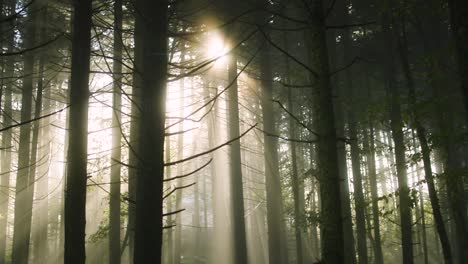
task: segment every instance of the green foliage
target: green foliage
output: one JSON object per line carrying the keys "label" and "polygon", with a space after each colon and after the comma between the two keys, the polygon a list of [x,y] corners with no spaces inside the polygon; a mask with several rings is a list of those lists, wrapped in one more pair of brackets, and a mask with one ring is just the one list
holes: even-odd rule
{"label": "green foliage", "polygon": [[109,228],[108,221],[101,221],[97,231],[93,234],[89,236],[88,241],[88,242],[92,243],[96,243],[107,237],[109,232]]}

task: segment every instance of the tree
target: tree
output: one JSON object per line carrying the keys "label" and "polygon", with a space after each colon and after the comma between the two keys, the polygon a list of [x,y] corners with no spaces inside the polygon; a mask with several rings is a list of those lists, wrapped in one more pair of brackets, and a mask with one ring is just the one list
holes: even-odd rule
{"label": "tree", "polygon": [[451,28],[455,42],[456,52],[456,59],[458,66],[458,74],[460,78],[460,87],[464,98],[465,114],[468,119],[468,64],[467,60],[468,56],[468,2],[461,0],[448,0],[449,7],[450,11],[450,20]]}
{"label": "tree", "polygon": [[408,182],[406,170],[405,146],[404,142],[403,125],[401,114],[400,97],[398,88],[396,81],[395,63],[393,57],[395,45],[394,32],[392,28],[392,15],[391,11],[393,6],[392,0],[386,2],[387,6],[385,8],[382,25],[385,42],[390,46],[386,51],[384,72],[390,97],[390,125],[395,148],[395,161],[398,181],[399,207],[401,230],[401,236],[403,256],[402,260],[404,264],[408,264],[413,263],[412,220],[411,209],[410,190],[408,186]]}
{"label": "tree", "polygon": [[112,137],[111,170],[110,180],[111,184],[110,186],[109,235],[109,263],[121,263],[120,243],[120,236],[121,225],[120,221],[121,193],[121,174],[120,176],[121,168],[120,162],[121,160],[121,132],[122,90],[122,63],[121,65],[123,46],[122,25],[123,23],[122,0],[118,0],[114,2],[114,25],[113,48],[114,53],[113,68],[113,98]]}
{"label": "tree", "polygon": [[307,21],[311,29],[307,34],[306,46],[311,50],[308,61],[310,66],[309,73],[315,85],[311,96],[313,101],[312,118],[316,124],[316,131],[318,139],[317,146],[317,170],[320,187],[321,211],[320,219],[321,223],[321,250],[323,263],[344,263],[343,231],[341,219],[342,213],[341,208],[339,183],[340,177],[338,169],[337,148],[337,140],[335,126],[335,118],[333,113],[332,92],[330,81],[330,75],[328,51],[326,40],[323,4],[321,0],[305,1],[304,9],[310,12],[307,16]]}
{"label": "tree", "polygon": [[72,44],[72,54],[70,88],[69,128],[67,162],[65,201],[65,237],[64,246],[65,248],[64,259],[65,264],[85,263],[86,254],[85,249],[86,198],[87,166],[87,137],[88,127],[87,116],[88,112],[89,90],[88,83],[89,79],[90,65],[91,34],[92,14],[92,0],[74,0],[73,5],[74,11],[73,15]]}
{"label": "tree", "polygon": [[[9,212],[8,208],[10,197],[10,177],[12,166],[12,153],[13,145],[12,130],[9,129],[2,132],[1,157],[1,175],[0,184],[1,186],[0,199],[0,262],[6,262],[7,230],[8,226]],[[3,98],[0,98],[3,108],[3,127],[7,127],[11,126],[13,122],[12,117],[12,106],[13,84],[11,81],[4,84],[2,83],[1,91],[2,89]],[[13,76],[14,70],[14,61],[11,59],[7,59],[3,61],[5,69],[2,76],[3,77]],[[1,18],[12,13],[14,9],[15,1],[3,1]],[[10,35],[8,40],[2,43],[2,44],[6,46],[6,50],[11,52],[14,47],[14,37]]]}
{"label": "tree", "polygon": [[[237,140],[232,143],[229,149],[230,167],[230,188],[232,199],[232,212],[233,224],[232,229],[234,248],[234,263],[247,263],[247,255],[245,227],[244,208],[243,182],[241,164],[240,140]],[[233,52],[229,58],[228,73],[228,81],[233,84],[229,87],[228,94],[228,138],[237,138],[240,136],[239,121],[238,96],[238,92],[237,77],[238,73],[237,62],[237,56]]]}
{"label": "tree", "polygon": [[135,29],[136,37],[135,55],[141,53],[141,65],[136,65],[141,83],[138,100],[140,113],[139,138],[137,181],[136,198],[136,205],[134,263],[161,263],[163,220],[163,191],[164,169],[165,102],[166,94],[167,63],[168,59],[167,51],[168,17],[168,1],[137,0],[135,6],[135,14],[136,18]]}
{"label": "tree", "polygon": [[[30,175],[30,171],[31,123],[20,127],[20,139],[18,153],[18,167],[16,183],[15,197],[13,246],[12,253],[12,263],[22,264],[23,263],[28,263],[32,213],[32,209],[35,175]],[[34,53],[30,52],[25,54],[24,59],[23,74],[28,77],[23,78],[21,106],[21,122],[32,120],[32,102],[34,83],[33,79],[35,59]],[[28,13],[32,20],[27,25],[27,29],[25,33],[25,46],[28,48],[34,47],[36,43],[36,24],[38,21],[38,11],[40,7],[38,3],[33,3],[28,9]]]}
{"label": "tree", "polygon": [[398,49],[408,90],[411,107],[411,114],[414,128],[421,147],[421,151],[424,169],[424,174],[429,194],[434,220],[439,238],[441,243],[445,263],[452,263],[451,249],[450,248],[448,237],[440,208],[439,200],[434,181],[432,169],[432,165],[430,156],[431,152],[428,142],[426,130],[421,121],[421,115],[417,108],[416,94],[413,74],[411,70],[408,55],[408,50],[406,33],[407,32],[403,21],[398,24],[397,28],[399,31]]}

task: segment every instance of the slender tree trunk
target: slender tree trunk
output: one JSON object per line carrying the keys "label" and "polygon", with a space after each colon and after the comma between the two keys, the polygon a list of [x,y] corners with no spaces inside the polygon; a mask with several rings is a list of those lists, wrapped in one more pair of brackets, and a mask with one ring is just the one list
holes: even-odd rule
{"label": "slender tree trunk", "polygon": [[122,100],[121,95],[122,83],[122,52],[123,48],[122,35],[122,0],[116,0],[114,3],[114,24],[113,49],[114,53],[113,68],[113,98],[112,133],[112,140],[111,163],[110,179],[109,224],[109,263],[112,264],[121,262],[121,245],[120,232],[121,228],[120,213],[120,207],[121,201],[120,196],[121,182],[121,167],[120,163],[121,157],[121,118]]}
{"label": "slender tree trunk", "polygon": [[417,105],[414,81],[409,62],[408,55],[407,42],[405,29],[401,27],[401,31],[399,45],[399,50],[402,66],[407,84],[409,95],[409,99],[411,106],[411,112],[413,124],[415,128],[419,143],[421,147],[422,157],[424,168],[426,184],[427,184],[434,220],[441,244],[444,257],[444,262],[447,264],[452,263],[452,256],[450,248],[448,236],[445,227],[440,208],[439,200],[435,186],[431,163],[430,156],[431,151],[428,144],[425,127],[422,125],[420,115],[417,109]]}
{"label": "slender tree trunk", "polygon": [[[12,257],[12,263],[17,264],[27,264],[29,257],[29,251],[32,210],[32,198],[30,194],[34,191],[34,176],[29,174],[30,159],[31,129],[32,123],[24,124],[20,129],[20,134],[18,154],[18,167],[14,208],[14,227]],[[23,72],[24,76],[22,89],[21,110],[21,122],[32,120],[32,96],[34,83],[33,82],[34,65],[35,59],[33,53],[26,53],[25,55]],[[25,47],[33,47],[35,44],[35,40],[37,16],[37,4],[33,4],[29,11],[32,20],[26,25],[25,42]]]}
{"label": "slender tree trunk", "polygon": [[330,82],[328,52],[326,41],[325,24],[322,0],[313,0],[306,8],[312,12],[308,18],[309,22],[312,29],[306,46],[312,50],[309,56],[309,60],[311,68],[314,72],[309,72],[316,84],[313,90],[312,98],[314,107],[312,113],[315,121],[318,136],[317,151],[317,169],[320,186],[321,212],[321,240],[322,262],[327,264],[336,263],[344,263],[344,255],[342,217],[340,193],[340,189],[339,185],[340,179],[337,156],[337,142],[335,126],[335,118],[333,112],[332,91]]}
{"label": "slender tree trunk", "polygon": [[[231,144],[229,148],[230,166],[230,194],[232,197],[232,215],[233,219],[232,226],[232,231],[234,247],[234,263],[247,263],[247,254],[244,211],[243,179],[242,178],[241,162],[240,139]],[[228,91],[228,99],[227,103],[228,113],[228,138],[234,138],[239,137],[240,133],[239,128],[238,88],[237,81],[237,59],[234,53],[230,57],[228,69],[228,79],[232,84]]]}
{"label": "slender tree trunk", "polygon": [[[296,262],[299,264],[303,264],[306,257],[303,244],[303,234],[305,214],[304,191],[304,182],[299,177],[297,157],[297,147],[296,142],[292,141],[290,142],[291,162],[291,182],[294,200],[294,224],[296,243]],[[290,113],[295,114],[293,98],[293,92],[290,86],[287,93],[287,106]],[[295,121],[293,118],[288,118],[288,127],[290,138],[295,139],[297,138],[297,134],[296,130]],[[289,58],[285,57],[286,73],[286,80],[288,82],[291,74]],[[287,34],[283,34],[286,50],[290,50],[290,47]]]}
{"label": "slender tree trunk", "polygon": [[65,249],[64,260],[65,264],[84,264],[86,256],[85,251],[86,196],[87,168],[87,140],[88,124],[87,119],[89,96],[89,89],[88,85],[90,66],[90,52],[92,13],[92,0],[74,0],[74,16],[72,44],[72,68],[70,90],[70,108],[67,162],[65,204]]}
{"label": "slender tree trunk", "polygon": [[[169,264],[173,264],[174,261],[173,258],[174,257],[173,252],[174,241],[173,234],[173,228],[171,227],[166,232],[165,251],[164,249],[163,254],[165,259],[164,263]],[[171,145],[170,147],[171,141],[168,137],[165,142],[165,162],[167,163],[171,161]],[[172,197],[166,197],[166,207],[168,212],[173,212],[173,201]],[[166,179],[170,179],[172,176],[172,171],[171,166],[168,166],[165,171]],[[166,220],[166,225],[169,226],[173,226],[173,220],[172,215],[169,215]]]}
{"label": "slender tree trunk", "polygon": [[129,232],[128,238],[129,248],[129,263],[132,264],[134,257],[136,208],[137,168],[138,164],[139,142],[139,134],[141,117],[140,106],[141,91],[142,83],[141,76],[139,73],[142,68],[142,58],[141,37],[142,31],[141,27],[137,27],[138,22],[135,18],[135,26],[134,41],[135,45],[134,54],[134,60],[133,81],[132,88],[131,113],[130,129],[129,150],[128,184],[128,195],[129,202],[128,213],[127,232]]}
{"label": "slender tree trunk", "polygon": [[465,117],[468,123],[468,3],[463,0],[448,0],[449,7],[450,13],[450,21],[452,33],[455,40],[455,46],[457,54],[456,58],[458,65],[458,72],[460,79],[461,90],[464,98],[465,113]]}
{"label": "slender tree trunk", "polygon": [[141,49],[142,61],[142,66],[139,70],[141,81],[140,115],[138,165],[137,183],[134,263],[161,263],[163,220],[163,201],[164,155],[165,113],[165,107],[168,52],[167,44],[168,30],[168,2],[163,0],[159,1],[147,0],[136,0],[136,10],[136,31],[142,34],[135,37],[142,39],[134,49]]}
{"label": "slender tree trunk", "polygon": [[382,250],[380,228],[380,222],[378,202],[377,174],[376,170],[375,153],[375,139],[373,123],[372,118],[370,118],[369,123],[369,132],[370,130],[369,139],[368,166],[369,173],[370,189],[371,194],[372,214],[373,225],[374,243],[374,252],[375,264],[382,264],[384,263]]}
{"label": "slender tree trunk", "polygon": [[[2,137],[1,169],[0,190],[0,215],[3,217],[0,217],[0,262],[6,262],[7,228],[8,228],[9,210],[8,210],[10,191],[10,178],[12,166],[12,159],[11,155],[12,149],[12,130],[10,129],[3,132]],[[4,105],[3,126],[7,127],[12,125],[12,86],[8,84],[5,88],[4,97]],[[12,65],[10,63],[6,71],[6,74],[12,73],[8,69],[12,69]]]}
{"label": "slender tree trunk", "polygon": [[395,41],[393,36],[394,32],[391,23],[391,15],[388,10],[384,14],[383,23],[385,39],[387,44],[385,52],[386,54],[385,70],[387,85],[390,97],[390,115],[392,136],[395,147],[395,161],[397,173],[399,200],[399,207],[401,230],[401,236],[403,256],[402,264],[413,264],[413,249],[412,224],[410,190],[408,186],[406,167],[405,144],[404,145],[403,124],[401,114],[399,90],[395,80],[396,76],[395,70],[396,66],[393,58]]}
{"label": "slender tree trunk", "polygon": [[[181,261],[182,253],[182,214],[178,213],[175,217],[175,222],[174,255],[174,259],[177,263]],[[178,126],[179,133],[177,140],[177,159],[180,160],[184,157],[184,122],[180,122]],[[180,79],[179,96],[179,108],[180,106],[179,114],[180,118],[184,118],[185,94],[185,78]],[[182,203],[183,189],[178,189],[176,192],[176,201],[175,206],[176,210],[182,209]],[[177,175],[183,175],[183,168],[184,164],[177,164]],[[183,178],[179,178],[177,181],[177,186],[181,188],[184,184]],[[181,57],[182,64],[185,59],[185,51],[181,51]],[[179,73],[183,75],[183,72]]]}
{"label": "slender tree trunk", "polygon": [[[40,148],[39,155],[40,159],[39,163],[36,200],[38,200],[38,204],[35,213],[36,221],[34,225],[36,230],[33,234],[35,234],[34,244],[34,260],[40,263],[45,263],[49,257],[49,245],[48,236],[49,230],[48,226],[49,220],[49,189],[48,187],[49,183],[50,167],[52,163],[52,152],[51,143],[52,139],[50,129],[51,118],[47,117],[42,120],[42,124],[40,140]],[[43,114],[47,114],[52,112],[51,107],[51,102],[50,100],[52,87],[50,86],[46,88],[43,100]]]}
{"label": "slender tree trunk", "polygon": [[[0,215],[3,217],[0,217],[0,263],[6,262],[7,229],[8,227],[9,212],[8,207],[10,200],[10,179],[12,167],[12,151],[13,147],[12,134],[12,129],[10,129],[2,132],[1,156],[0,185]],[[12,93],[13,85],[12,81],[8,81],[2,89],[3,89],[3,127],[8,127],[12,125]],[[5,66],[4,77],[9,77],[14,75],[14,61],[10,59],[5,61]],[[15,1],[8,1],[8,4],[2,5],[2,11],[6,14],[6,8],[9,15],[14,9]],[[12,52],[14,40],[11,39],[6,43],[7,51]]]}
{"label": "slender tree trunk", "polygon": [[[366,232],[365,213],[366,205],[364,200],[361,169],[361,157],[358,139],[358,125],[354,113],[357,109],[355,99],[355,89],[353,82],[353,72],[351,67],[345,71],[345,80],[347,93],[347,97],[350,99],[347,114],[348,120],[348,129],[350,141],[350,150],[352,165],[353,181],[355,201],[356,224],[358,259],[358,263],[363,264],[367,264],[368,260],[367,253],[367,243]],[[350,32],[346,31],[343,36],[344,50],[344,62],[348,64],[352,57],[351,53],[352,47]]]}
{"label": "slender tree trunk", "polygon": [[[39,141],[40,127],[41,123],[39,119],[38,121],[33,122],[31,151],[29,172],[30,182],[34,182],[39,181],[42,186],[37,186],[38,189],[44,185],[43,181],[48,182],[47,175],[40,175],[36,180],[36,172],[38,167],[42,167],[45,163],[47,166],[47,161],[44,161],[42,157],[37,158]],[[35,106],[35,112],[34,117],[35,119],[39,118],[42,114],[42,107],[44,84],[43,80],[44,62],[44,56],[41,56],[38,69],[39,74],[37,84],[37,90]],[[40,262],[45,260],[40,255],[42,250],[37,247],[47,244],[47,235],[44,242],[39,240],[40,239],[33,240],[34,251],[33,252],[33,260],[36,262]],[[28,200],[30,200],[30,207],[27,207],[28,211],[31,210],[31,217],[32,215],[34,192],[34,183],[30,188],[28,195]],[[47,207],[46,209],[39,207],[38,209],[47,212]],[[33,231],[32,236],[37,236]],[[44,224],[47,225],[47,220]],[[40,223],[35,223],[38,225]],[[40,226],[37,228],[41,228]]]}
{"label": "slender tree trunk", "polygon": [[[34,220],[33,241],[33,253],[34,261],[39,263],[46,262],[48,257],[48,195],[49,167],[51,154],[50,143],[50,117],[48,117],[33,123],[33,137],[32,142],[30,175],[33,179],[32,180],[37,182],[36,195],[37,205],[35,211]],[[40,57],[38,70],[39,74],[38,78],[35,111],[35,118],[38,118],[45,113],[50,113],[50,104],[51,86],[44,88],[44,74],[45,66],[47,62],[46,58],[47,54],[41,54]],[[40,35],[40,41],[44,41],[47,37],[47,6],[45,6],[41,17],[40,26],[41,30]],[[36,168],[38,172],[37,178],[35,180]],[[33,199],[33,193],[30,192],[31,200]],[[35,158],[38,153],[40,158]]]}
{"label": "slender tree trunk", "polygon": [[[421,221],[420,225],[421,233],[421,239],[422,239],[421,243],[423,255],[423,258],[424,264],[428,264],[429,263],[428,252],[427,235],[426,228],[426,221],[425,212],[424,199],[422,186],[421,183],[418,187],[419,197],[419,208]],[[416,167],[417,182],[420,182],[420,176],[419,169],[416,164],[415,168]]]}
{"label": "slender tree trunk", "polygon": [[455,129],[454,127],[453,120],[442,120],[443,123],[447,124],[444,129],[447,137],[445,149],[446,149],[446,164],[444,172],[444,178],[446,183],[447,191],[448,204],[452,218],[453,228],[453,240],[455,248],[453,252],[456,257],[455,259],[457,263],[464,264],[468,261],[468,249],[466,246],[468,243],[468,232],[466,224],[466,208],[464,202],[463,195],[464,187],[460,165],[458,147],[454,139],[455,135],[454,134]]}
{"label": "slender tree trunk", "polygon": [[[291,152],[292,176],[292,185],[294,201],[294,218],[296,243],[296,247],[297,263],[302,264],[304,261],[303,234],[302,229],[304,213],[303,205],[301,197],[301,190],[303,193],[303,182],[298,176],[296,144],[295,142],[290,142]],[[292,118],[289,118],[289,127],[291,138],[295,139],[296,135],[294,121]],[[290,112],[294,113],[293,107],[292,94],[291,87],[288,90],[288,107]]]}
{"label": "slender tree trunk", "polygon": [[[351,212],[351,205],[349,187],[349,180],[347,166],[347,158],[346,143],[343,141],[338,141],[337,144],[338,165],[340,176],[340,195],[342,211],[343,232],[345,261],[346,264],[356,264],[356,256],[353,229],[353,224]],[[338,96],[335,105],[337,136],[343,138],[345,137],[345,122],[344,100],[345,96],[344,87],[337,82]],[[332,38],[334,42],[336,37]]]}
{"label": "slender tree trunk", "polygon": [[282,202],[281,187],[278,161],[277,138],[270,136],[275,134],[274,114],[272,102],[273,94],[273,81],[269,50],[269,45],[262,48],[260,61],[261,83],[262,94],[261,101],[263,119],[264,141],[264,159],[265,173],[266,195],[267,215],[269,262],[270,264],[279,263],[284,263],[284,249],[286,241],[282,239],[283,235],[282,218]]}

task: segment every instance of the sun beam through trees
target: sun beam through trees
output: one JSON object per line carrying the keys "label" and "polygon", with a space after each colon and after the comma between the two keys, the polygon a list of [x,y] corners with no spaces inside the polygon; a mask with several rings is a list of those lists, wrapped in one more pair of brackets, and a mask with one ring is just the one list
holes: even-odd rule
{"label": "sun beam through trees", "polygon": [[103,263],[166,264],[394,264],[468,264],[468,1],[464,0],[153,0],[0,0],[0,263],[25,264],[99,264]]}

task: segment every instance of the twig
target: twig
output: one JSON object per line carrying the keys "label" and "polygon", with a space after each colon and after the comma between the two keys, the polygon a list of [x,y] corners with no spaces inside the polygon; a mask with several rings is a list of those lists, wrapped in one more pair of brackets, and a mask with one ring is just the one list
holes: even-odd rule
{"label": "twig", "polygon": [[208,162],[199,168],[189,173],[182,175],[170,178],[164,180],[164,182],[172,181],[173,180],[187,177],[196,173],[200,171],[207,166],[214,160],[212,159],[211,158]]}
{"label": "twig", "polygon": [[228,141],[214,148],[200,153],[183,159],[176,161],[165,163],[164,166],[171,166],[188,161],[204,155],[208,154],[217,150],[238,140],[244,136],[258,125],[259,124],[256,124],[252,126],[247,130],[239,136]]}

